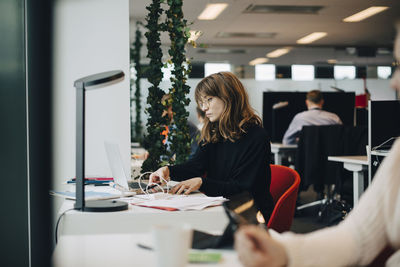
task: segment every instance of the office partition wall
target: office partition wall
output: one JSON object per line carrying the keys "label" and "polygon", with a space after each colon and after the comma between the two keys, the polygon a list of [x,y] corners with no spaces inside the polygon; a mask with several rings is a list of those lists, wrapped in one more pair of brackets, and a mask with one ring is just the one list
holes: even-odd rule
{"label": "office partition wall", "polygon": [[375,174],[385,156],[391,148],[393,144],[400,135],[400,101],[396,100],[387,100],[385,101],[369,101],[368,120],[368,142],[371,158],[369,166],[369,180],[371,180]]}
{"label": "office partition wall", "polygon": [[[270,133],[272,142],[281,142],[284,134],[294,116],[298,113],[306,110],[307,108],[305,102],[307,92],[263,92],[263,120],[264,128]],[[324,101],[324,110],[337,114],[341,119],[344,125],[354,125],[355,99],[355,93],[353,92],[346,93],[336,92],[323,92]]]}

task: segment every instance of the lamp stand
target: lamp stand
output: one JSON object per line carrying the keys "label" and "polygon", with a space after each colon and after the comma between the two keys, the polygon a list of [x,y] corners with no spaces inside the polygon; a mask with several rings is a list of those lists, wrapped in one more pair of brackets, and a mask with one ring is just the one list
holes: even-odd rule
{"label": "lamp stand", "polygon": [[99,200],[85,201],[84,179],[85,177],[85,90],[85,86],[91,86],[98,85],[116,80],[125,76],[122,71],[111,71],[88,76],[80,79],[74,82],[74,85],[76,89],[76,201],[74,207],[74,209],[82,211],[99,212],[105,212],[120,211],[128,209],[128,203],[115,200]]}

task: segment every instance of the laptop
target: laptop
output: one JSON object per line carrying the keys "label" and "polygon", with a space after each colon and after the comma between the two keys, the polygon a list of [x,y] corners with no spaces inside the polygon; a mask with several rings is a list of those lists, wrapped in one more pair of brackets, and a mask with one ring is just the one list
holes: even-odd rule
{"label": "laptop", "polygon": [[[125,190],[127,191],[134,190],[140,190],[139,182],[134,181],[130,181],[130,175],[127,174],[123,165],[122,159],[118,144],[106,141],[105,142],[105,148],[109,164],[114,181],[115,184],[117,184]],[[142,188],[146,188],[147,184],[145,183],[141,183]]]}

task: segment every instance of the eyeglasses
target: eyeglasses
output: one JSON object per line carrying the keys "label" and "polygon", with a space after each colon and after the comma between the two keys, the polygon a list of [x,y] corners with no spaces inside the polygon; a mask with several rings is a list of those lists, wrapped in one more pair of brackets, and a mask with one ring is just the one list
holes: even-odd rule
{"label": "eyeglasses", "polygon": [[201,109],[208,108],[209,108],[211,103],[213,99],[213,97],[206,97],[204,101],[199,101],[198,104]]}

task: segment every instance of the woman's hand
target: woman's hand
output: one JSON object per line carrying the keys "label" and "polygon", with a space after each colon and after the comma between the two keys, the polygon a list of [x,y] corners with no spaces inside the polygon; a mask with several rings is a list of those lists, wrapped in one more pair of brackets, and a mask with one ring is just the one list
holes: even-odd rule
{"label": "woman's hand", "polygon": [[160,184],[162,184],[163,180],[160,178],[166,179],[164,180],[169,181],[170,179],[169,175],[170,177],[169,168],[166,166],[160,168],[159,169],[151,174],[149,180],[149,184],[155,183]]}
{"label": "woman's hand", "polygon": [[[171,189],[170,193],[175,194],[181,194],[184,192],[185,195],[187,195],[194,191],[199,189],[200,188],[202,184],[202,180],[200,177],[196,177],[196,178],[189,179],[181,182],[176,185]],[[186,190],[185,192],[183,191]]]}
{"label": "woman's hand", "polygon": [[286,252],[283,246],[278,242],[272,239],[266,231],[258,226],[241,226],[235,235],[235,248],[238,254],[240,262],[241,261],[245,267],[259,267],[263,266],[276,267],[280,267],[287,266],[288,260]]}

